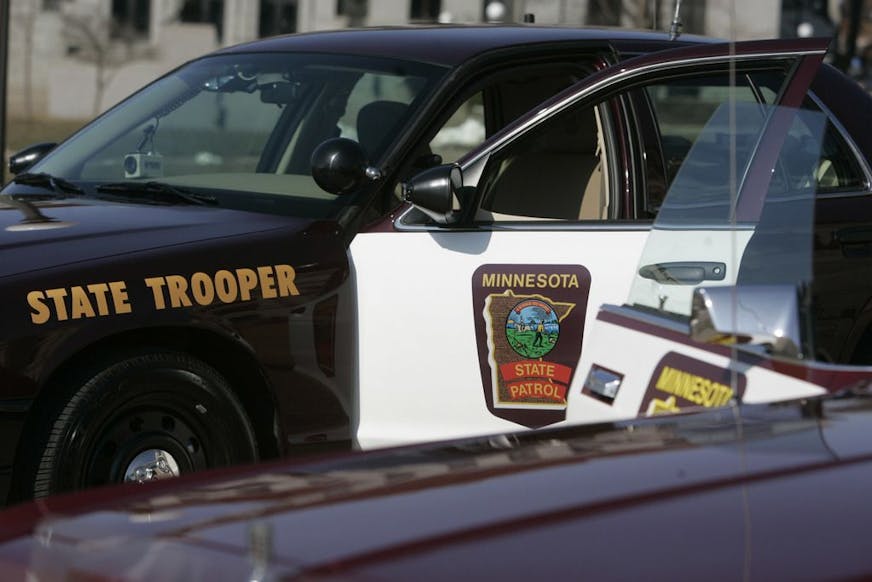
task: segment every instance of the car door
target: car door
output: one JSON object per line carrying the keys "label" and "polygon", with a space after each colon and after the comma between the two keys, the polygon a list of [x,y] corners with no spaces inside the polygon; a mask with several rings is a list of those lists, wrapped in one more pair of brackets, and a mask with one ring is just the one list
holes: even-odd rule
{"label": "car door", "polygon": [[567,394],[575,381],[582,351],[598,341],[589,330],[599,304],[627,297],[649,228],[647,209],[656,210],[656,201],[646,199],[643,138],[638,117],[653,114],[634,107],[633,93],[645,82],[705,75],[728,78],[737,70],[781,72],[781,82],[770,97],[781,100],[807,80],[807,69],[819,63],[825,48],[822,42],[802,41],[784,44],[762,42],[680,49],[629,61],[593,75],[538,108],[461,160],[462,187],[456,190],[456,204],[439,221],[417,207],[404,209],[393,222],[357,235],[350,247],[358,293],[358,355],[359,377],[356,431],[358,445],[365,447],[543,426],[564,420]]}
{"label": "car door", "polygon": [[[838,125],[807,91],[819,65],[819,58],[808,55],[799,62],[792,80],[775,103],[764,105],[755,130],[740,121],[742,104],[731,103],[731,124],[719,151],[702,137],[691,149],[669,192],[642,255],[627,304],[602,306],[592,329],[600,341],[585,352],[581,363],[586,376],[572,392],[567,419],[577,422],[676,412],[689,408],[719,406],[738,401],[754,403],[805,397],[845,388],[864,376],[860,369],[814,361],[818,353],[812,290],[818,266],[814,257],[820,230],[815,220],[815,207],[832,191],[831,156],[840,140]],[[736,170],[723,187],[722,171],[710,164],[716,150],[720,163]],[[752,134],[753,148],[745,153],[741,144],[743,132]],[[725,344],[753,345],[753,351],[738,350]],[[713,133],[717,133],[717,116],[713,116]]]}

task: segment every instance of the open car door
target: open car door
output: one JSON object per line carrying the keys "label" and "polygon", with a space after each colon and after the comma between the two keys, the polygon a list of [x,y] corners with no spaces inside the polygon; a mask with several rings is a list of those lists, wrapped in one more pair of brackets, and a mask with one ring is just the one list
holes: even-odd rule
{"label": "open car door", "polygon": [[597,340],[587,346],[582,359],[583,376],[570,395],[567,418],[571,423],[684,411],[691,408],[723,406],[739,400],[752,403],[800,398],[842,388],[857,380],[858,370],[815,362],[812,292],[816,196],[830,166],[827,144],[835,128],[807,92],[820,58],[803,56],[797,63],[796,72],[777,101],[755,105],[728,100],[717,107],[689,150],[667,194],[644,248],[626,304],[601,306],[591,330]]}

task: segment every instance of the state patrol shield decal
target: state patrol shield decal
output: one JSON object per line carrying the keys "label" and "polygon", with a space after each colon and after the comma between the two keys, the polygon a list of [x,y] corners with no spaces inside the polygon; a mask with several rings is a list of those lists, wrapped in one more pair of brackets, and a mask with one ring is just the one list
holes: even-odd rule
{"label": "state patrol shield decal", "polygon": [[581,265],[483,265],[474,272],[472,284],[476,336],[485,400],[489,411],[496,416],[532,428],[559,422],[565,418],[566,398],[580,356],[590,283],[590,273]]}

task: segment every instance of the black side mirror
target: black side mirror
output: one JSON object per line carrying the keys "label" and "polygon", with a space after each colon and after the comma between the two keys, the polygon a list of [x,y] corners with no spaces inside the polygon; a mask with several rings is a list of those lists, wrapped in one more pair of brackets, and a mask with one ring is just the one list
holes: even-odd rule
{"label": "black side mirror", "polygon": [[434,167],[423,171],[402,186],[404,199],[411,203],[439,224],[449,224],[456,221],[460,211],[455,209],[455,200],[457,200],[457,193],[463,186],[462,172],[459,166],[455,164],[448,164]]}
{"label": "black side mirror", "polygon": [[379,170],[368,165],[367,157],[362,147],[355,141],[345,138],[332,138],[321,143],[313,152],[311,159],[311,173],[316,183],[324,190],[332,194],[341,195],[347,194],[359,188],[368,181],[373,181],[380,178],[381,174]]}
{"label": "black side mirror", "polygon": [[51,142],[45,142],[32,145],[15,153],[9,158],[8,167],[11,174],[16,175],[27,170],[57,146],[57,143]]}

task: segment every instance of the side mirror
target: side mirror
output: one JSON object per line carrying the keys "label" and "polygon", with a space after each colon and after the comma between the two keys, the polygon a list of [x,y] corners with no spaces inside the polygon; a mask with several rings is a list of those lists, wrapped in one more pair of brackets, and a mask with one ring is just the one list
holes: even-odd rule
{"label": "side mirror", "polygon": [[11,174],[16,175],[27,170],[57,146],[57,143],[51,142],[45,142],[32,145],[15,153],[9,158],[8,167]]}
{"label": "side mirror", "polygon": [[449,224],[455,221],[458,214],[455,208],[457,193],[463,186],[462,172],[457,164],[448,164],[434,167],[423,171],[403,185],[403,195],[405,200],[411,203],[439,224]]}
{"label": "side mirror", "polygon": [[355,141],[345,138],[333,138],[325,141],[314,149],[311,159],[311,173],[316,183],[324,190],[332,194],[341,195],[347,194],[357,189],[367,182],[379,179],[381,175],[379,169],[368,166],[367,157],[362,147]]}
{"label": "side mirror", "polygon": [[690,332],[691,338],[702,343],[743,344],[765,348],[770,354],[793,358],[803,358],[800,318],[800,302],[797,290],[793,285],[748,285],[742,286],[700,287],[694,290],[691,311]]}

